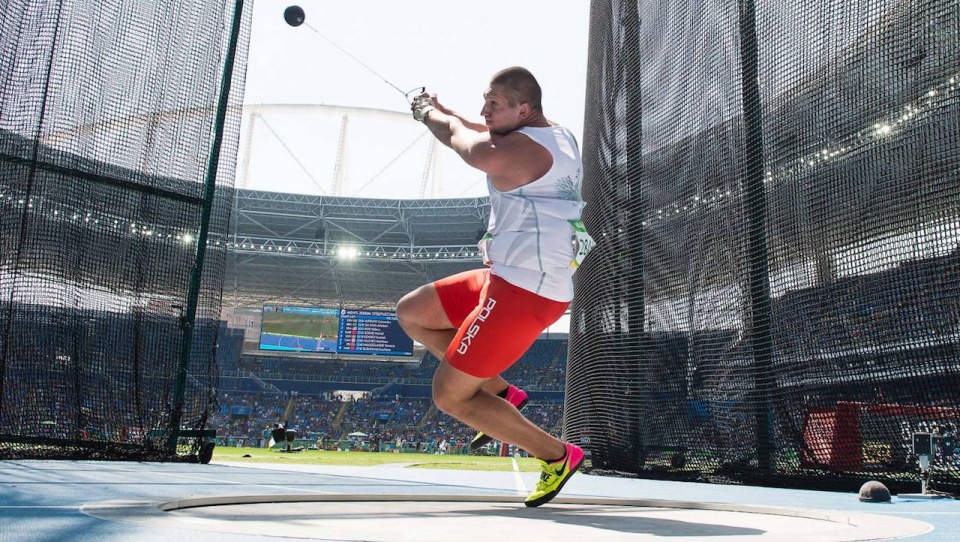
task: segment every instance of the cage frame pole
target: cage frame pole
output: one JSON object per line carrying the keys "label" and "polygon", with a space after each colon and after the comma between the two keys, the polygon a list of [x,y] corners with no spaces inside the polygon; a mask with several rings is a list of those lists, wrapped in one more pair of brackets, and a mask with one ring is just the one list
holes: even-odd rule
{"label": "cage frame pole", "polygon": [[236,51],[242,24],[244,0],[235,0],[234,5],[232,26],[222,73],[219,98],[214,129],[214,138],[209,152],[203,197],[200,206],[200,220],[195,260],[191,275],[185,310],[181,320],[182,333],[181,346],[171,408],[170,431],[166,448],[175,455],[183,411],[186,380],[192,346],[198,300],[208,235],[210,217],[214,198],[224,130],[233,75]]}
{"label": "cage frame pole", "polygon": [[632,374],[636,377],[640,402],[638,409],[637,432],[629,436],[636,446],[632,459],[636,462],[637,468],[642,468],[645,462],[649,445],[648,403],[655,385],[651,380],[649,368],[649,336],[646,330],[646,314],[645,297],[646,289],[644,223],[646,217],[645,178],[643,165],[642,128],[642,61],[640,48],[641,36],[641,22],[638,2],[624,2],[624,28],[634,30],[626,35],[628,44],[625,53],[624,78],[626,82],[626,109],[628,118],[635,112],[636,118],[634,123],[627,122],[625,147],[627,162],[628,205],[631,211],[627,223],[627,241],[629,248],[629,267],[631,276],[640,287],[627,289],[628,321],[628,341],[636,353],[636,366]]}
{"label": "cage frame pole", "polygon": [[738,0],[742,97],[744,129],[744,159],[743,182],[748,245],[747,244],[750,336],[754,360],[754,376],[753,403],[756,426],[756,446],[757,466],[762,471],[771,471],[773,464],[770,420],[773,367],[772,359],[771,308],[766,230],[767,210],[764,183],[764,152],[762,128],[762,106],[760,96],[758,66],[759,62],[755,0]]}

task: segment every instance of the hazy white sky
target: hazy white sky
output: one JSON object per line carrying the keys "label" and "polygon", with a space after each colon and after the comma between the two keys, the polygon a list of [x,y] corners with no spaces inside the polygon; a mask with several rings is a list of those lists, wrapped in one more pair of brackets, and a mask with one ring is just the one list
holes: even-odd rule
{"label": "hazy white sky", "polygon": [[[424,85],[450,107],[477,118],[487,81],[495,71],[514,64],[530,68],[544,88],[544,111],[551,120],[568,126],[578,136],[582,135],[589,13],[589,0],[488,0],[481,2],[426,0],[406,2],[387,0],[356,0],[332,2],[302,1],[307,23],[404,91]],[[272,0],[259,0],[253,4],[253,20],[244,103],[253,104],[292,103],[334,105],[409,112],[401,94],[306,26],[289,27],[281,16],[289,3]],[[330,194],[342,117],[319,108],[290,115],[265,115],[254,129],[248,172],[242,171],[248,121],[243,126],[238,183],[250,188],[313,194]],[[430,136],[413,120],[369,120],[350,114],[347,130],[346,164],[348,178],[340,195],[374,197],[418,197],[426,164]],[[446,148],[440,148],[436,181],[430,181],[426,196],[451,197],[486,195],[482,175],[462,165],[458,157]]]}

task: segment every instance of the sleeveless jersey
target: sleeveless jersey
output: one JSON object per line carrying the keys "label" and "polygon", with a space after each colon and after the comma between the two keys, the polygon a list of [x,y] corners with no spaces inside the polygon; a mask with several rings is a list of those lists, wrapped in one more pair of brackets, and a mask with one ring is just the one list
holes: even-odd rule
{"label": "sleeveless jersey", "polygon": [[582,163],[576,140],[570,131],[560,126],[555,125],[547,127],[523,127],[519,131],[548,150],[553,158],[552,167],[544,176],[526,185],[509,191],[501,192],[487,179],[491,205],[491,209],[487,233],[479,243],[485,263],[491,267],[491,272],[512,284],[552,300],[566,302],[573,299],[572,278],[578,264],[575,226],[583,227],[580,221],[582,210],[585,205],[581,197]]}

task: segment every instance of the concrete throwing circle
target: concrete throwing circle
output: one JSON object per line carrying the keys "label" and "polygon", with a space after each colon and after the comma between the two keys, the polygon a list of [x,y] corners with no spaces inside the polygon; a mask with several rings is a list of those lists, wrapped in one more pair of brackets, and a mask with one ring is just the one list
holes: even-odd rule
{"label": "concrete throwing circle", "polygon": [[245,496],[199,497],[160,503],[108,502],[84,505],[82,512],[98,518],[160,527],[193,529],[210,532],[333,541],[408,542],[447,540],[488,542],[494,536],[500,539],[505,532],[515,539],[574,541],[662,540],[666,536],[673,542],[716,539],[796,542],[829,540],[838,542],[908,537],[932,531],[928,523],[885,515],[762,506],[641,499],[558,498],[540,508],[525,508],[520,497],[444,495],[436,496],[384,495],[259,495]]}

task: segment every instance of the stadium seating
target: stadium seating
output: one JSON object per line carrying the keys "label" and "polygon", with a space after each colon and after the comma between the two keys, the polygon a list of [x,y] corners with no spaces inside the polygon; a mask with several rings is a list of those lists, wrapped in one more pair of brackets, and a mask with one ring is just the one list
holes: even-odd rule
{"label": "stadium seating", "polygon": [[[416,364],[372,361],[317,360],[240,355],[242,336],[222,331],[218,358],[222,371],[220,383],[220,408],[211,423],[219,436],[261,443],[264,430],[278,420],[290,392],[298,393],[295,425],[304,434],[324,436],[327,447],[335,446],[352,432],[363,432],[369,449],[437,450],[445,440],[447,453],[457,453],[472,438],[473,430],[433,408],[428,390],[439,360],[427,352]],[[960,307],[953,292],[960,281],[960,257],[955,253],[942,257],[902,262],[899,266],[878,273],[840,278],[807,289],[790,291],[773,300],[774,363],[782,364],[807,356],[846,358],[843,353],[873,345],[909,350],[937,344],[960,342]],[[562,430],[563,398],[567,360],[567,339],[539,339],[519,362],[503,373],[507,380],[529,391],[533,400],[524,412],[527,417],[555,435]],[[689,338],[686,334],[662,334],[654,336],[652,344],[664,372],[679,367],[692,369],[690,384],[692,394],[731,367],[716,366],[703,352],[723,351],[725,359],[747,358],[749,346],[734,330],[705,331]],[[369,397],[346,403],[331,397],[332,389],[378,390]],[[700,353],[696,365],[687,367],[690,347]],[[235,406],[250,407],[249,415],[235,415]],[[902,288],[906,278],[922,284]],[[890,358],[887,363],[900,363],[897,358]]]}
{"label": "stadium seating", "polygon": [[[278,422],[289,399],[294,398],[294,415],[287,426],[297,430],[301,437],[327,449],[367,449],[459,453],[465,451],[474,434],[473,429],[435,409],[429,396],[429,386],[439,361],[427,352],[418,363],[397,363],[372,361],[308,360],[293,358],[240,355],[240,345],[231,334],[221,332],[221,340],[230,345],[217,352],[222,371],[218,409],[210,422],[222,443],[261,446],[269,439],[268,429]],[[524,389],[563,392],[567,350],[566,339],[540,339],[504,376]],[[562,392],[531,402],[525,411],[526,416],[548,431],[558,435],[562,428]],[[356,400],[342,400],[334,395],[333,389],[371,389],[375,385],[379,391]],[[390,392],[390,383],[408,383],[421,395],[409,397]],[[364,433],[365,437],[351,438],[350,433]]]}

